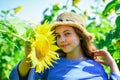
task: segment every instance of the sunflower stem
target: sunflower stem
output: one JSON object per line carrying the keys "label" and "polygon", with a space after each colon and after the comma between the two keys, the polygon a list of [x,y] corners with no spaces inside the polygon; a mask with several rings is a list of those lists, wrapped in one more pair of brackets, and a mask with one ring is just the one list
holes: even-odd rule
{"label": "sunflower stem", "polygon": [[0,30],[0,32],[10,34],[26,42],[28,40],[19,35],[11,32],[8,32],[4,30]]}

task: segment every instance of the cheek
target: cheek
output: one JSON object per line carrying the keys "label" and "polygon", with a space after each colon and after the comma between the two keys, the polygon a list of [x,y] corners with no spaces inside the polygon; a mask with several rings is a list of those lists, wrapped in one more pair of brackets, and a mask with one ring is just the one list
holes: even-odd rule
{"label": "cheek", "polygon": [[80,44],[80,39],[78,37],[74,37],[68,40],[72,40],[70,41],[74,44]]}
{"label": "cheek", "polygon": [[56,39],[56,42],[59,47],[59,45],[60,43],[58,39]]}
{"label": "cheek", "polygon": [[78,40],[74,40],[74,44],[79,45],[80,43],[80,41]]}

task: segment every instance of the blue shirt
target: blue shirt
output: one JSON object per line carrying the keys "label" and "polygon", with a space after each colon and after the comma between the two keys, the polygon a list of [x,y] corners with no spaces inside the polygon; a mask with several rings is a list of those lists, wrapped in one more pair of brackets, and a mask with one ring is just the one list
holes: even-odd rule
{"label": "blue shirt", "polygon": [[[54,63],[54,67],[49,68],[51,69],[47,69],[42,73],[37,73],[35,72],[35,68],[32,68],[29,73],[27,77],[23,78],[20,77],[18,73],[17,66],[13,69],[10,75],[10,80],[34,80],[38,79],[51,80],[109,80],[107,75],[105,71],[102,66],[102,65],[95,61],[90,59],[82,60],[72,60],[64,58],[59,58],[61,59],[57,60],[57,64]],[[117,75],[113,73],[111,73],[110,76],[110,80],[120,80],[120,76]]]}

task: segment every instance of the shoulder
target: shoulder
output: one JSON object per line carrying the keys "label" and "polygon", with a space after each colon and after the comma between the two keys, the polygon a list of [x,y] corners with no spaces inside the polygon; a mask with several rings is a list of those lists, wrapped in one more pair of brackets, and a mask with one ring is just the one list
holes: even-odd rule
{"label": "shoulder", "polygon": [[103,77],[106,77],[107,79],[107,75],[105,71],[103,66],[98,62],[94,60],[89,59],[85,61],[87,62],[86,63],[90,64],[88,66],[86,65],[83,69],[84,71],[89,72],[92,74],[99,74]]}
{"label": "shoulder", "polygon": [[98,68],[99,69],[103,69],[103,67],[100,63],[96,61],[91,59],[87,59],[86,61],[85,59],[85,62],[94,67],[97,69]]}
{"label": "shoulder", "polygon": [[100,63],[96,61],[91,59],[87,59],[86,62],[96,65],[101,66],[101,64]]}
{"label": "shoulder", "polygon": [[87,63],[90,63],[93,67],[95,69],[99,71],[104,71],[104,69],[103,65],[96,61],[91,59],[87,60],[86,59]]}

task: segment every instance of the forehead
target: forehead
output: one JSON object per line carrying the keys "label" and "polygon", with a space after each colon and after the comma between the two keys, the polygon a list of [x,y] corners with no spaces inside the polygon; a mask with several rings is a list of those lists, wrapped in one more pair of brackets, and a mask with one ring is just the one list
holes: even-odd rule
{"label": "forehead", "polygon": [[57,33],[67,31],[74,31],[73,28],[74,27],[63,25],[59,26],[58,25],[55,29],[56,34]]}

